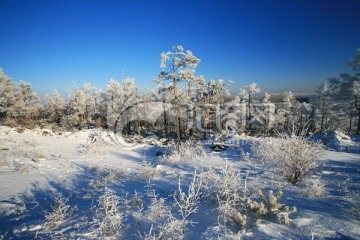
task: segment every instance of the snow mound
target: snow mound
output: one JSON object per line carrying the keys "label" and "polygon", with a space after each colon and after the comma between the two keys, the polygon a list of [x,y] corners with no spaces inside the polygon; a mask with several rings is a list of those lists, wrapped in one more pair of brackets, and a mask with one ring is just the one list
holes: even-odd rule
{"label": "snow mound", "polygon": [[344,133],[340,131],[336,130],[330,130],[323,133],[319,136],[321,141],[323,142],[325,146],[333,150],[338,151],[343,151],[347,149],[350,145],[354,145],[353,144],[350,137]]}

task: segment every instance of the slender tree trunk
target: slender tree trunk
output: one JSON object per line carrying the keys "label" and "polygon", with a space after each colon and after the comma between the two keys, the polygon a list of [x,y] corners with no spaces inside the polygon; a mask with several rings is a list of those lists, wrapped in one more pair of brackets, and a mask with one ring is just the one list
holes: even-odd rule
{"label": "slender tree trunk", "polygon": [[140,124],[139,115],[138,110],[139,112],[138,107],[138,97],[136,100],[136,119],[137,117],[136,122],[137,135],[139,136],[141,135],[141,131]]}
{"label": "slender tree trunk", "polygon": [[175,106],[175,120],[176,124],[177,138],[177,142],[180,143],[180,130],[179,115],[179,111],[178,100],[176,84],[176,79],[174,78],[174,90]]}
{"label": "slender tree trunk", "polygon": [[320,132],[323,132],[324,126],[324,122],[325,114],[322,113],[321,122],[321,127]]}
{"label": "slender tree trunk", "polygon": [[358,121],[356,134],[359,135],[360,133],[360,108],[359,104],[358,100],[359,102],[358,96],[355,96],[355,104],[354,102],[355,107],[358,111]]}
{"label": "slender tree trunk", "polygon": [[358,110],[358,121],[356,134],[359,135],[360,135],[360,107]]}
{"label": "slender tree trunk", "polygon": [[252,131],[252,127],[251,120],[252,116],[251,115],[251,105],[250,107],[251,101],[251,95],[249,92],[248,109],[248,120],[250,133]]}
{"label": "slender tree trunk", "polygon": [[166,114],[165,97],[164,95],[163,104],[163,111],[164,127],[164,137],[167,138],[167,121],[166,117],[167,119]]}

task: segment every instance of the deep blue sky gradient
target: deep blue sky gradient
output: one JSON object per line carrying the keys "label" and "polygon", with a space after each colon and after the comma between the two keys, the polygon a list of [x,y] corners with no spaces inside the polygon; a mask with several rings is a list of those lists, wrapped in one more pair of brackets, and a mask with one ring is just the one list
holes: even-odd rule
{"label": "deep blue sky gradient", "polygon": [[64,0],[0,0],[0,67],[16,81],[23,80],[31,83],[40,96],[55,89],[65,93],[75,80],[81,87],[86,81],[104,89],[110,78],[121,80],[123,68],[126,76],[135,78],[136,84],[144,89],[155,86],[152,79],[160,72],[159,63],[160,53],[171,50],[172,46],[183,45],[185,49],[190,49],[202,61],[195,72],[199,75],[204,75],[207,80],[220,78],[235,81],[230,90],[236,94],[240,88],[252,82],[257,82],[264,91],[273,92],[287,91],[302,92],[312,92],[329,77],[336,77],[340,72],[349,71],[346,62],[360,46],[360,0],[247,0],[198,1],[194,0],[165,1],[135,0],[122,1]]}

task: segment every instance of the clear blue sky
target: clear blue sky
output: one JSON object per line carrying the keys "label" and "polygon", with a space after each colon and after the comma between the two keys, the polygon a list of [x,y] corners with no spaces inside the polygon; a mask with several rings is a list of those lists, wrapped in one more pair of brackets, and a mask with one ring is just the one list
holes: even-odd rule
{"label": "clear blue sky", "polygon": [[248,83],[257,82],[264,91],[275,92],[284,91],[305,92],[314,91],[326,78],[337,76],[339,72],[350,71],[345,63],[360,46],[360,0],[234,0],[205,1],[187,0],[172,1],[128,0],[97,0],[0,0],[0,67],[16,81],[23,80],[31,83],[40,96],[55,89],[64,92],[72,86],[72,82],[76,81],[80,86],[87,81],[104,89],[110,77],[121,81],[123,68],[126,76],[135,78],[137,84],[144,89],[155,86],[152,80],[159,72],[159,57],[161,52],[168,51],[174,46],[181,44],[186,49],[190,49],[202,61],[197,69],[196,74],[205,76],[207,80],[220,78],[235,81],[230,90],[235,92]]}

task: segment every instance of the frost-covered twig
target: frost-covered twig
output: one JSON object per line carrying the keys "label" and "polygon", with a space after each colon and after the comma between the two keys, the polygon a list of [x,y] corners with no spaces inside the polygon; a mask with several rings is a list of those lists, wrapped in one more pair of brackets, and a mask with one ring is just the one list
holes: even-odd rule
{"label": "frost-covered twig", "polygon": [[124,225],[125,218],[119,207],[120,199],[115,193],[108,188],[105,183],[105,190],[104,195],[100,196],[99,201],[93,221],[94,226],[95,224],[95,229],[94,233],[98,235],[109,235],[107,234],[115,235],[119,235],[121,229]]}
{"label": "frost-covered twig", "polygon": [[69,204],[67,204],[69,200],[69,198],[64,198],[64,197],[60,195],[60,196],[56,197],[54,201],[54,203],[51,207],[52,211],[46,215],[45,214],[45,219],[46,221],[44,225],[45,232],[51,234],[55,228],[59,226],[64,223],[65,218],[66,218],[72,215],[73,213],[74,212],[78,210],[76,206],[72,208],[71,208]]}
{"label": "frost-covered twig", "polygon": [[184,233],[187,223],[188,225],[188,221],[187,218],[192,214],[197,212],[199,206],[199,202],[202,196],[203,184],[203,182],[202,175],[197,175],[196,170],[193,177],[193,178],[191,182],[188,187],[187,192],[184,192],[181,187],[181,180],[179,177],[178,186],[178,190],[174,197],[175,202],[176,206],[180,209],[178,211],[182,218],[182,230]]}
{"label": "frost-covered twig", "polygon": [[150,218],[150,219],[154,220],[156,219],[160,219],[164,217],[168,216],[171,209],[166,203],[166,198],[160,197],[156,194],[154,190],[152,192],[152,196],[151,198],[149,207],[147,213]]}

